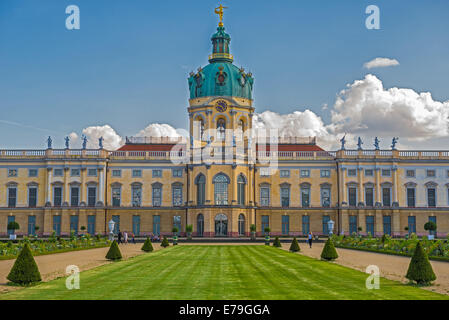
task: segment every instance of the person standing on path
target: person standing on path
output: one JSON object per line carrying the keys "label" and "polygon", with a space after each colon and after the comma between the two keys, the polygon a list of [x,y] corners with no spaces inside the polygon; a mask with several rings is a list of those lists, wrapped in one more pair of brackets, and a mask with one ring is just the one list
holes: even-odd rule
{"label": "person standing on path", "polygon": [[309,247],[312,248],[312,244],[313,236],[312,232],[309,232],[308,237],[308,239]]}
{"label": "person standing on path", "polygon": [[120,230],[119,229],[118,236],[118,244],[121,244],[122,240],[122,234]]}
{"label": "person standing on path", "polygon": [[127,244],[128,242],[128,234],[125,230],[124,235],[124,243]]}

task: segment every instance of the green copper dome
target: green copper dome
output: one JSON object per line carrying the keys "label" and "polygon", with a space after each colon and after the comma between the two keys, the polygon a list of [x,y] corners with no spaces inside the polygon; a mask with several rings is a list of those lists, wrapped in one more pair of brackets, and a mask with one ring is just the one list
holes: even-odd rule
{"label": "green copper dome", "polygon": [[234,96],[248,99],[252,99],[252,89],[254,80],[251,73],[245,73],[244,68],[239,68],[232,64],[233,60],[233,56],[229,52],[229,45],[231,38],[225,31],[224,26],[219,26],[216,33],[212,37],[213,51],[209,58],[210,64],[203,68],[199,68],[197,73],[191,72],[188,80],[191,99],[200,97],[215,96]]}

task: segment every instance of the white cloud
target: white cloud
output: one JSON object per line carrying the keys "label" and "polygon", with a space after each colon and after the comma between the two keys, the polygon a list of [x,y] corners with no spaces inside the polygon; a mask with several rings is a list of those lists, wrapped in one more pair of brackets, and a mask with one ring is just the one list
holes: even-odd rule
{"label": "white cloud", "polygon": [[168,124],[164,124],[154,123],[149,125],[145,128],[137,133],[136,136],[141,137],[146,137],[144,136],[151,137],[149,136],[158,137],[178,137],[182,135],[175,129],[175,128]]}
{"label": "white cloud", "polygon": [[364,64],[364,68],[369,69],[374,68],[387,67],[391,66],[395,66],[399,65],[399,63],[396,59],[384,58],[378,57]]}

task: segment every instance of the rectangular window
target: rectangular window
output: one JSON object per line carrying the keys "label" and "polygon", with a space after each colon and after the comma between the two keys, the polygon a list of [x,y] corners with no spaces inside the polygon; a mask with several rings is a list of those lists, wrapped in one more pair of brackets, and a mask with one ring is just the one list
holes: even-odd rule
{"label": "rectangular window", "polygon": [[357,170],[355,169],[348,169],[348,177],[353,177],[357,176]]}
{"label": "rectangular window", "polygon": [[382,176],[386,177],[390,177],[391,175],[391,170],[389,169],[382,169],[381,174],[382,172]]}
{"label": "rectangular window", "polygon": [[113,232],[116,236],[117,235],[120,229],[120,216],[118,215],[114,215],[113,214],[112,219],[115,223]]}
{"label": "rectangular window", "polygon": [[79,191],[80,191],[79,187],[71,187],[71,206],[77,207],[79,204]]}
{"label": "rectangular window", "polygon": [[173,202],[173,206],[181,206],[183,205],[182,194],[182,187],[178,186],[174,186],[172,192],[173,190],[173,196],[172,194]]}
{"label": "rectangular window", "polygon": [[80,175],[80,169],[71,169],[71,176],[74,177],[79,177]]}
{"label": "rectangular window", "polygon": [[372,177],[374,174],[374,170],[370,169],[365,169],[365,176],[368,177]]}
{"label": "rectangular window", "polygon": [[373,216],[366,216],[366,231],[368,235],[374,236],[374,229],[375,217]]}
{"label": "rectangular window", "polygon": [[330,187],[322,187],[321,190],[321,201],[322,207],[330,207],[331,203],[331,191]]}
{"label": "rectangular window", "polygon": [[302,207],[309,207],[310,205],[310,188],[301,188],[301,201]]}
{"label": "rectangular window", "polygon": [[374,206],[374,188],[370,187],[366,187],[365,190],[365,205],[368,206]]}
{"label": "rectangular window", "polygon": [[173,169],[172,172],[173,177],[182,177],[183,171],[183,169]]}
{"label": "rectangular window", "polygon": [[262,216],[261,217],[261,230],[264,234],[265,232],[265,228],[269,228],[269,216],[265,215],[264,215]]}
{"label": "rectangular window", "polygon": [[136,215],[134,216],[133,217],[133,232],[134,236],[139,236],[140,234],[140,216]]}
{"label": "rectangular window", "polygon": [[386,207],[390,207],[391,205],[391,188],[382,188],[382,194],[383,206]]}
{"label": "rectangular window", "polygon": [[287,215],[283,215],[282,218],[282,235],[289,235],[289,216]]}
{"label": "rectangular window", "polygon": [[384,234],[391,235],[391,216],[383,216],[383,230]]}
{"label": "rectangular window", "polygon": [[435,207],[436,205],[436,189],[434,188],[427,188],[427,193],[428,207]]}
{"label": "rectangular window", "polygon": [[[437,220],[436,216],[429,216],[429,222],[433,222],[436,226],[437,224]],[[430,234],[436,235],[436,231],[437,233],[436,229],[435,231],[431,231]]]}
{"label": "rectangular window", "polygon": [[310,217],[305,215],[303,215],[302,218],[302,229],[303,235],[307,235],[309,233],[310,229]]}
{"label": "rectangular window", "polygon": [[290,188],[286,187],[282,187],[281,190],[281,206],[284,207],[289,207],[290,192]]}
{"label": "rectangular window", "polygon": [[113,187],[112,190],[112,206],[115,207],[120,207],[121,205],[121,187]]}
{"label": "rectangular window", "polygon": [[97,176],[97,169],[88,169],[87,174],[89,176]]}
{"label": "rectangular window", "polygon": [[162,191],[161,187],[153,187],[152,190],[152,203],[154,207],[158,207],[161,206],[162,198]]}
{"label": "rectangular window", "polygon": [[28,216],[28,235],[33,236],[37,233],[35,233],[36,220],[36,216]]}
{"label": "rectangular window", "polygon": [[16,169],[8,169],[8,177],[17,177],[18,173],[18,170]]}
{"label": "rectangular window", "polygon": [[112,176],[115,177],[121,177],[121,170],[119,169],[115,169],[113,170],[112,171]]}
{"label": "rectangular window", "polygon": [[132,206],[135,207],[140,207],[141,205],[142,197],[142,190],[141,186],[132,186]]}
{"label": "rectangular window", "polygon": [[349,234],[351,235],[358,232],[357,216],[355,215],[350,215],[349,218]]}
{"label": "rectangular window", "polygon": [[160,216],[158,215],[154,215],[153,218],[153,234],[155,235],[159,235],[160,233]]}
{"label": "rectangular window", "polygon": [[90,235],[94,235],[95,234],[96,222],[96,216],[94,215],[88,215],[88,222],[87,231]]}
{"label": "rectangular window", "polygon": [[38,175],[38,169],[29,169],[28,172],[28,176],[31,177],[37,177]]}
{"label": "rectangular window", "polygon": [[415,177],[415,170],[406,170],[406,177],[411,178]]}
{"label": "rectangular window", "polygon": [[434,170],[426,170],[426,173],[427,177],[435,177],[436,175],[436,171]]}
{"label": "rectangular window", "polygon": [[285,178],[291,177],[290,176],[290,170],[280,170],[280,177]]}
{"label": "rectangular window", "polygon": [[61,234],[61,216],[53,216],[53,230],[57,236],[60,236]]}
{"label": "rectangular window", "polygon": [[63,190],[62,187],[54,187],[53,192],[53,205],[56,206],[61,206],[62,204],[62,194]]}
{"label": "rectangular window", "polygon": [[63,176],[63,169],[59,169],[61,168],[57,169],[54,169],[54,176],[57,177]]}
{"label": "rectangular window", "polygon": [[162,177],[162,170],[152,170],[152,177],[154,178],[158,177]]}
{"label": "rectangular window", "polygon": [[416,217],[414,216],[409,216],[408,219],[408,232],[409,234],[414,233],[416,233]]}
{"label": "rectangular window", "polygon": [[310,177],[310,170],[308,170],[304,169],[300,171],[300,176],[303,177]]}
{"label": "rectangular window", "polygon": [[331,173],[331,171],[327,169],[322,169],[320,172],[320,176],[324,178],[330,177]]}
{"label": "rectangular window", "polygon": [[357,204],[357,188],[355,187],[349,187],[348,190],[348,196],[349,206],[356,206]]}
{"label": "rectangular window", "polygon": [[269,206],[270,204],[270,188],[268,187],[261,187],[260,190],[260,205],[263,206]]}
{"label": "rectangular window", "polygon": [[178,235],[180,231],[181,233],[181,216],[174,216],[173,219],[173,228],[175,228],[175,226],[178,230]]}
{"label": "rectangular window", "polygon": [[407,206],[410,207],[415,207],[415,188],[407,188]]}
{"label": "rectangular window", "polygon": [[86,204],[90,207],[94,207],[96,205],[97,197],[97,188],[95,187],[88,187],[87,190],[88,199],[88,204]]}
{"label": "rectangular window", "polygon": [[[7,222],[7,226],[8,226],[10,222],[14,222],[15,220],[15,216],[8,216]],[[8,236],[9,235],[14,233],[14,230],[11,229],[7,229]]]}
{"label": "rectangular window", "polygon": [[78,216],[70,216],[70,233],[74,232],[75,236],[76,235],[78,234],[78,230],[79,218]]}
{"label": "rectangular window", "polygon": [[28,206],[31,207],[36,207],[37,205],[37,191],[38,191],[37,187],[29,187],[28,190]]}
{"label": "rectangular window", "polygon": [[17,188],[15,187],[10,187],[6,190],[8,190],[8,207],[16,207],[17,199]]}
{"label": "rectangular window", "polygon": [[133,169],[132,172],[132,177],[142,177],[142,171],[138,169]]}
{"label": "rectangular window", "polygon": [[322,231],[324,235],[328,235],[329,233],[329,228],[328,223],[330,220],[330,216],[326,215],[325,214],[322,218]]}

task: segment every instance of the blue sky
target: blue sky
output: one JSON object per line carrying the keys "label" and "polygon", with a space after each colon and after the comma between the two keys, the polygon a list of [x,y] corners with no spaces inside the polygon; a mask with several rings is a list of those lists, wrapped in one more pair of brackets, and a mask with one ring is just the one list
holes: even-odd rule
{"label": "blue sky", "polygon": [[[109,124],[122,136],[135,134],[151,123],[167,123],[177,128],[187,128],[187,77],[189,72],[207,63],[207,57],[211,50],[210,37],[216,30],[217,17],[213,12],[218,0],[172,1],[45,0],[1,0],[0,8],[0,148],[44,148],[47,135],[52,135],[56,146],[63,146],[64,136],[73,131],[78,132],[89,126]],[[231,48],[236,64],[252,71],[255,77],[254,95],[256,112],[269,110],[284,114],[308,108],[328,122],[331,118],[329,110],[322,110],[323,104],[334,105],[337,94],[349,84],[371,72],[387,87],[409,88],[417,92],[431,92],[433,99],[441,102],[449,100],[449,40],[449,4],[448,0],[422,1],[316,1],[283,0],[279,1],[231,0],[222,2],[229,7],[224,18],[226,30],[232,37]],[[69,31],[65,27],[65,8],[72,3],[80,7],[81,29]],[[365,7],[375,3],[380,9],[380,30],[365,29]],[[400,62],[399,66],[366,70],[363,64],[377,57],[395,58]]]}

